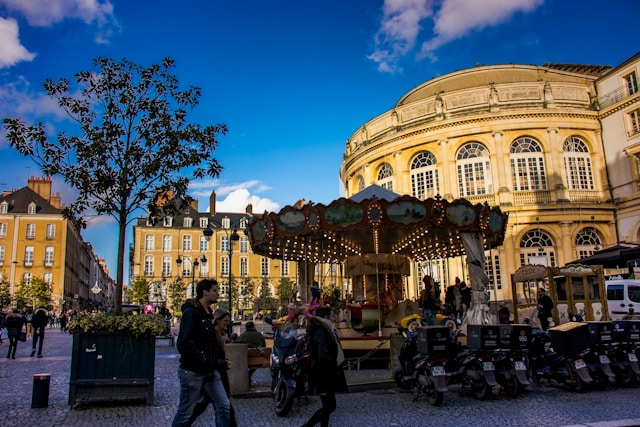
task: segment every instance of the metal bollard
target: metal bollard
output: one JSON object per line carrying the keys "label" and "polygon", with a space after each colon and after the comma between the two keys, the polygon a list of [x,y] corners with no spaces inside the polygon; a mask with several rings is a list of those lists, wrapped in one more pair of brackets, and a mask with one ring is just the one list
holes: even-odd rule
{"label": "metal bollard", "polygon": [[31,408],[47,408],[48,406],[49,393],[50,383],[50,373],[42,373],[40,374],[34,374],[33,379],[32,399],[31,404]]}

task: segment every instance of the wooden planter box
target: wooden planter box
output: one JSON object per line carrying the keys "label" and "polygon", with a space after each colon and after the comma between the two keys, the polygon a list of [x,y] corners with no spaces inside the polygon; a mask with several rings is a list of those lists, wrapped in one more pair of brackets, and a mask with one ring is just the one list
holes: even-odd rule
{"label": "wooden planter box", "polygon": [[116,335],[104,332],[90,333],[74,332],[73,336],[72,357],[70,373],[69,403],[72,407],[81,404],[99,401],[138,400],[143,400],[152,405],[154,396],[155,346],[155,337],[137,338],[131,335]]}

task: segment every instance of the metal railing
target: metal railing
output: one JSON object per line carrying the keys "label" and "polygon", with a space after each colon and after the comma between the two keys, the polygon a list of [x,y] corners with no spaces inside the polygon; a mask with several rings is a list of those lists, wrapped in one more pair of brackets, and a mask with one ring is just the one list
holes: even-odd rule
{"label": "metal railing", "polygon": [[621,101],[626,98],[638,92],[638,88],[637,87],[632,90],[627,86],[622,86],[602,96],[598,97],[598,101],[600,109],[605,108],[616,103]]}

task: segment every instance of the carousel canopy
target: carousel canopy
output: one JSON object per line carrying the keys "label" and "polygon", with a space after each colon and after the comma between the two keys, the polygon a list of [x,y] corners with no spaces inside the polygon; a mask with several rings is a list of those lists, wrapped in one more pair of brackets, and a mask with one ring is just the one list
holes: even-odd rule
{"label": "carousel canopy", "polygon": [[[460,238],[462,232],[476,232],[482,235],[485,249],[497,247],[503,243],[508,216],[497,207],[490,208],[487,203],[472,205],[467,199],[459,199],[449,202],[438,197],[422,200],[409,196],[400,196],[376,186],[367,188],[350,199],[339,198],[328,205],[309,203],[300,207],[285,206],[279,213],[267,213],[254,217],[247,228],[253,252],[274,259],[323,263],[341,263],[351,256],[370,254],[391,254],[404,255],[417,261],[459,256],[465,252]],[[375,194],[383,189],[385,194]],[[396,195],[392,199],[389,194]],[[363,193],[368,197],[361,197]]]}

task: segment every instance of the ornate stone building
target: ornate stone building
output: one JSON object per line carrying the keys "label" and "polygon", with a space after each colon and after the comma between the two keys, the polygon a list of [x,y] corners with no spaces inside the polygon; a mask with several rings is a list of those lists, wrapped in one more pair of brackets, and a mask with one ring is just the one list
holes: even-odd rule
{"label": "ornate stone building", "polygon": [[[614,209],[607,174],[596,88],[596,80],[612,68],[604,66],[552,64],[540,66],[510,64],[478,67],[458,71],[427,81],[402,96],[393,108],[364,124],[348,139],[340,173],[347,198],[373,183],[400,194],[408,194],[421,199],[440,196],[446,199],[466,198],[473,203],[487,203],[509,213],[508,231],[502,248],[487,253],[487,273],[490,278],[491,300],[511,299],[510,275],[522,265],[531,263],[555,266],[589,255],[602,246],[615,244],[617,240]],[[411,279],[417,291],[422,274],[431,274],[445,286],[452,284],[455,277],[467,278],[464,259],[431,260],[414,268]]]}

